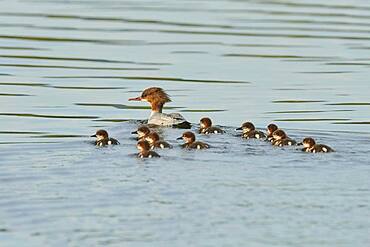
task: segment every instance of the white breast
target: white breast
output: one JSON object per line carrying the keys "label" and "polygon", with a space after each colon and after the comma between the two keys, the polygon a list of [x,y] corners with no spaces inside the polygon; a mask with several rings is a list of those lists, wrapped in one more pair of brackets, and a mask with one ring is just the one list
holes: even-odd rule
{"label": "white breast", "polygon": [[168,114],[162,113],[152,112],[148,120],[148,124],[158,125],[163,126],[171,126],[175,125],[180,124],[186,121],[184,117],[180,114],[178,113],[174,113]]}

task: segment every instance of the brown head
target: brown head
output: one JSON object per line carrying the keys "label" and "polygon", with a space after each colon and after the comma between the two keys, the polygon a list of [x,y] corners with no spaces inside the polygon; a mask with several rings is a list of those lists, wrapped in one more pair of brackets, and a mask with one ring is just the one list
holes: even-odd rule
{"label": "brown head", "polygon": [[150,132],[150,129],[146,126],[140,126],[137,131],[131,132],[133,134],[137,134],[139,139],[140,138],[147,136]]}
{"label": "brown head", "polygon": [[212,126],[212,122],[210,118],[206,117],[205,117],[201,119],[200,120],[200,127],[203,128],[208,128]]}
{"label": "brown head", "polygon": [[165,103],[170,102],[171,102],[171,100],[167,93],[161,88],[157,87],[151,87],[146,89],[142,92],[141,96],[134,98],[130,98],[129,101],[146,101],[150,103],[151,104],[151,108],[153,112],[162,112],[162,109]]}
{"label": "brown head", "polygon": [[275,130],[276,131],[278,128],[278,126],[272,123],[268,125],[267,128],[267,134],[271,136]]}
{"label": "brown head", "polygon": [[240,127],[235,130],[241,130],[244,132],[242,133],[247,133],[251,131],[255,130],[255,127],[253,123],[249,122],[244,122],[246,123],[243,123],[241,127]]}
{"label": "brown head", "polygon": [[287,137],[286,133],[282,130],[280,129],[278,129],[274,131],[272,135],[274,136],[272,137],[276,140],[280,140],[288,138]]}
{"label": "brown head", "polygon": [[158,134],[159,133],[153,132],[149,133],[146,137],[145,140],[149,142],[150,146],[151,145],[157,141],[159,141],[160,137]]}
{"label": "brown head", "polygon": [[137,149],[141,152],[146,152],[150,150],[150,146],[148,142],[144,140],[143,141],[139,141],[137,144]]}
{"label": "brown head", "polygon": [[302,142],[304,148],[309,148],[313,147],[316,143],[314,139],[309,137],[308,138],[304,138]]}
{"label": "brown head", "polygon": [[106,130],[100,129],[101,130],[97,130],[96,132],[97,133],[91,136],[92,137],[97,137],[95,138],[99,141],[100,140],[107,139],[108,137],[108,132]]}
{"label": "brown head", "polygon": [[185,132],[184,132],[181,137],[177,138],[179,141],[179,139],[183,139],[185,143],[191,143],[195,142],[196,136],[195,138],[195,134],[189,131]]}

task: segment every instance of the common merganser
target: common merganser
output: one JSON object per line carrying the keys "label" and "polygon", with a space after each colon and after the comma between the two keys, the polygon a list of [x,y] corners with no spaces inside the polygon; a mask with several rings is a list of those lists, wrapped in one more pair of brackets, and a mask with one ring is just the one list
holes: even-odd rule
{"label": "common merganser", "polygon": [[181,137],[177,138],[177,140],[179,140],[183,139],[185,143],[181,145],[183,148],[194,149],[206,149],[210,147],[207,143],[202,142],[198,141],[194,141],[196,140],[195,134],[189,131],[188,132],[184,132]]}
{"label": "common merganser", "polygon": [[148,124],[152,124],[152,125],[172,127],[179,128],[184,128],[186,129],[191,128],[191,124],[187,121],[185,119],[181,114],[177,113],[166,114],[161,112],[165,103],[172,101],[169,96],[162,88],[156,87],[151,87],[146,89],[142,92],[141,96],[134,98],[130,98],[129,101],[146,101],[150,103],[151,107],[151,112],[150,116],[148,120]]}
{"label": "common merganser", "polygon": [[119,143],[120,145],[119,141],[113,138],[110,138],[107,131],[102,129],[96,131],[96,134],[90,136],[92,137],[96,137],[96,141],[93,143],[97,146],[118,145]]}
{"label": "common merganser", "polygon": [[148,142],[146,141],[139,141],[137,144],[137,148],[139,151],[138,155],[136,155],[140,158],[152,158],[159,157],[161,156],[157,153],[153,151],[150,151],[150,146]]}
{"label": "common merganser", "polygon": [[261,139],[266,137],[264,133],[261,131],[256,130],[254,124],[250,122],[244,122],[241,127],[240,127],[235,130],[242,130],[243,132],[242,137],[248,139],[252,138]]}
{"label": "common merganser", "polygon": [[161,140],[160,141],[160,136],[155,132],[151,132],[150,134],[145,137],[145,139],[150,145],[151,149],[158,148],[164,149],[165,148],[172,148],[172,145],[165,141]]}
{"label": "common merganser", "polygon": [[131,134],[137,134],[137,137],[138,141],[144,140],[146,136],[147,137],[150,133],[150,129],[146,126],[141,126],[135,131],[131,132]]}
{"label": "common merganser", "polygon": [[322,152],[326,153],[330,152],[334,152],[334,150],[330,147],[326,145],[322,144],[316,144],[315,140],[312,138],[308,137],[303,139],[302,143],[297,144],[299,145],[303,145],[304,149],[303,147],[302,151],[314,153]]}
{"label": "common merganser", "polygon": [[277,129],[277,130],[273,132],[273,137],[274,141],[272,143],[273,145],[282,147],[283,146],[291,146],[296,144],[296,141],[288,137],[286,133],[282,130],[281,129]]}
{"label": "common merganser", "polygon": [[200,126],[199,133],[202,134],[221,134],[225,132],[225,131],[220,128],[213,126],[212,125],[212,120],[210,118],[206,117],[205,117],[201,119],[200,120]]}

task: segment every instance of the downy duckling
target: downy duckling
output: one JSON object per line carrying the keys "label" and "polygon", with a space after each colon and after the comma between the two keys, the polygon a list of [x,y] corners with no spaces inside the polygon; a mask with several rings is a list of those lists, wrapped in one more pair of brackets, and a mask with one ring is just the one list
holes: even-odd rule
{"label": "downy duckling", "polygon": [[117,139],[111,138],[110,138],[107,131],[102,129],[96,131],[96,134],[90,136],[92,137],[96,137],[96,141],[93,143],[97,146],[118,145],[119,144],[120,144]]}
{"label": "downy duckling", "polygon": [[296,141],[288,137],[284,131],[280,129],[277,129],[277,130],[273,132],[273,137],[274,141],[272,143],[273,145],[282,147],[283,146],[289,146],[296,145]]}
{"label": "downy duckling", "polygon": [[181,137],[177,138],[177,140],[183,139],[185,143],[181,145],[183,148],[196,149],[206,149],[210,147],[208,144],[203,142],[197,141],[196,140],[195,134],[189,131],[188,132],[184,132]]}
{"label": "downy duckling", "polygon": [[265,134],[261,131],[256,130],[254,124],[250,122],[244,122],[241,127],[240,127],[235,130],[241,130],[243,131],[242,136],[244,138],[249,139],[253,138],[258,139],[266,138]]}
{"label": "downy duckling", "polygon": [[139,150],[138,157],[139,158],[151,158],[160,157],[160,155],[159,154],[155,152],[150,150],[150,146],[148,142],[144,140],[137,142],[137,149]]}
{"label": "downy duckling", "polygon": [[137,136],[138,141],[144,140],[150,133],[150,129],[146,126],[141,126],[135,131],[131,132],[131,134],[136,134]]}
{"label": "downy duckling", "polygon": [[272,123],[268,125],[267,128],[267,141],[273,142],[274,140],[273,136],[273,132],[277,130],[278,128],[279,127],[275,124]]}
{"label": "downy duckling", "polygon": [[164,149],[165,148],[172,148],[172,145],[165,141],[161,140],[160,141],[160,137],[157,132],[152,132],[144,138],[146,139],[144,140],[148,141],[149,145],[150,145],[151,149],[158,148]]}
{"label": "downy duckling", "polygon": [[303,147],[302,151],[307,152],[315,153],[322,152],[326,153],[330,152],[334,152],[334,150],[330,147],[326,145],[322,144],[316,144],[315,140],[312,138],[308,137],[303,139],[302,143],[297,144],[299,145],[303,145]]}
{"label": "downy duckling", "polygon": [[199,133],[202,134],[216,134],[221,133],[219,134],[225,133],[223,132],[225,131],[220,128],[213,126],[212,127],[212,122],[210,118],[206,117],[205,117],[201,119],[200,120],[200,126]]}

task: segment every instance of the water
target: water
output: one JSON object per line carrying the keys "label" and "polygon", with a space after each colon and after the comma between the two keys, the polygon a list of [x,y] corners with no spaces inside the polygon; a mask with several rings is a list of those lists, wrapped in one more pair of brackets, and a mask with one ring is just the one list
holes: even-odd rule
{"label": "water", "polygon": [[[369,1],[347,1],[337,0],[324,3],[317,1],[103,1],[2,0],[0,4],[0,232],[1,246],[118,246],[241,246],[247,243],[252,246],[367,246],[369,242],[370,191],[369,172],[369,113],[370,99],[368,95],[370,22]],[[126,101],[148,86],[160,86],[168,91],[174,101],[166,108],[167,112],[181,112],[190,122],[197,123],[202,116],[209,116],[228,131],[224,136],[198,137],[214,146],[211,150],[193,152],[181,150],[176,139],[183,131],[174,129],[159,130],[176,148],[160,152],[162,159],[145,161],[134,158],[135,142],[129,133],[149,114],[147,104]],[[274,121],[296,139],[312,136],[336,149],[336,153],[324,155],[309,155],[291,148],[274,148],[264,142],[240,140],[233,129],[246,120],[252,120],[260,129]],[[123,144],[117,147],[98,149],[89,144],[89,136],[99,128],[105,128]]]}

